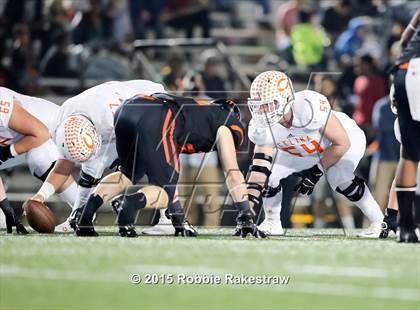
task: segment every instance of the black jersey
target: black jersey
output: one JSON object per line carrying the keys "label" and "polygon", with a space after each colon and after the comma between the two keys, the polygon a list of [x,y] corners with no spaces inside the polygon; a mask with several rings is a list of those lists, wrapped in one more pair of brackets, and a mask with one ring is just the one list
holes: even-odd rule
{"label": "black jersey", "polygon": [[207,102],[201,102],[188,97],[183,97],[166,94],[155,94],[152,96],[165,101],[176,117],[177,141],[180,153],[186,153],[209,152],[216,149],[216,138],[218,129],[222,126],[226,126],[231,130],[236,149],[242,144],[244,139],[244,128],[239,119],[234,116],[231,112],[225,109],[220,105]]}
{"label": "black jersey", "polygon": [[396,66],[407,62],[414,58],[420,57],[420,25],[418,25],[415,32],[407,44],[405,48],[402,49],[401,53],[396,62]]}

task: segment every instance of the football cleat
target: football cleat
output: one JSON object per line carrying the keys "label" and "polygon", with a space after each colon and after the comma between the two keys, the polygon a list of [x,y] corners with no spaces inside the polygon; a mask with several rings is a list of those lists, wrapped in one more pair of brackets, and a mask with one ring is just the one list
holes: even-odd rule
{"label": "football cleat", "polygon": [[266,234],[272,236],[279,236],[284,235],[284,229],[283,231],[282,225],[280,219],[276,220],[270,219],[265,219],[258,227],[259,230],[264,232]]}
{"label": "football cleat", "polygon": [[382,230],[382,222],[374,222],[376,223],[371,223],[371,225],[369,227],[358,234],[357,233],[357,237],[364,238],[379,238],[380,235]]}
{"label": "football cleat", "polygon": [[75,232],[77,236],[82,237],[97,237],[98,235],[98,234],[95,230],[93,226],[89,227],[77,227],[76,231]]}
{"label": "football cleat", "polygon": [[149,235],[174,235],[175,233],[175,229],[173,225],[172,226],[172,221],[166,216],[161,216],[158,223],[155,225],[151,227],[147,228],[142,231],[142,234]]}
{"label": "football cleat", "polygon": [[69,233],[74,231],[74,230],[70,224],[70,223],[69,219],[67,219],[62,223],[60,224],[55,227],[55,232],[62,233]]}
{"label": "football cleat", "polygon": [[418,243],[419,241],[420,233],[419,228],[413,229],[400,228],[399,233],[397,236],[397,242],[404,243]]}

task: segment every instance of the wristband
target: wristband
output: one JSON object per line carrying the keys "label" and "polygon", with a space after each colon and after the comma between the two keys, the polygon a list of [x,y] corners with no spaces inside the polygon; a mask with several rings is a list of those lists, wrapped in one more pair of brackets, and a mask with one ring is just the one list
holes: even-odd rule
{"label": "wristband", "polygon": [[15,149],[14,144],[10,145],[10,152],[12,157],[16,157],[18,154]]}
{"label": "wristband", "polygon": [[249,200],[248,202],[248,200],[244,200],[246,201],[236,202],[235,201],[234,205],[238,211],[242,212],[250,210]]}
{"label": "wristband", "polygon": [[55,189],[53,185],[52,184],[48,182],[44,182],[44,183],[40,189],[39,190],[37,194],[43,197],[44,200],[46,200],[50,197],[55,193]]}

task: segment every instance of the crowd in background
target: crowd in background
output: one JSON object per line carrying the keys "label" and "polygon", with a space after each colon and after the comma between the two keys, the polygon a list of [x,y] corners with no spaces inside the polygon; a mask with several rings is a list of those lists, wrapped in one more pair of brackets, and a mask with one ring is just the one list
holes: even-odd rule
{"label": "crowd in background", "polygon": [[[334,108],[350,115],[365,132],[369,146],[365,162],[361,164],[361,174],[370,179],[377,201],[384,209],[399,155],[399,146],[393,134],[393,124],[395,117],[389,107],[389,70],[399,51],[398,41],[416,6],[416,2],[377,0],[348,0],[326,1],[299,0],[283,1],[257,0],[242,1],[230,0],[73,0],[0,0],[0,85],[25,94],[40,95],[48,91],[39,81],[43,78],[72,78],[123,79],[138,78],[132,64],[131,42],[136,39],[158,39],[180,37],[219,37],[227,28],[235,30],[252,29],[256,36],[253,40],[243,42],[251,45],[268,44],[259,42],[260,33],[271,38],[271,47],[274,61],[271,68],[288,72],[293,68],[307,73],[306,80],[311,72],[330,72],[319,76],[309,86],[328,97]],[[165,63],[160,68],[161,80],[168,90],[199,93],[211,98],[221,97],[234,86],[226,77],[225,60],[217,51],[209,49],[201,54],[198,63],[192,62],[187,53],[180,52],[156,53],[148,56],[164,59]],[[314,195],[316,210],[314,225],[320,227],[326,225],[322,213],[325,195],[335,196],[321,185],[323,195]],[[347,208],[341,208],[340,198],[336,197],[336,203],[345,226],[350,227],[354,224]],[[230,41],[241,43],[234,33],[232,38],[221,38],[229,46]]]}

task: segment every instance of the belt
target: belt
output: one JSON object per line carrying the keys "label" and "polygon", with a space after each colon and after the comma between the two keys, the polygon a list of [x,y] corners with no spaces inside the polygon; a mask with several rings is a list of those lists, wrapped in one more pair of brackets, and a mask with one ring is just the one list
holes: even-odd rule
{"label": "belt", "polygon": [[407,63],[403,63],[398,66],[399,69],[407,70],[409,66],[409,62],[405,62]]}

